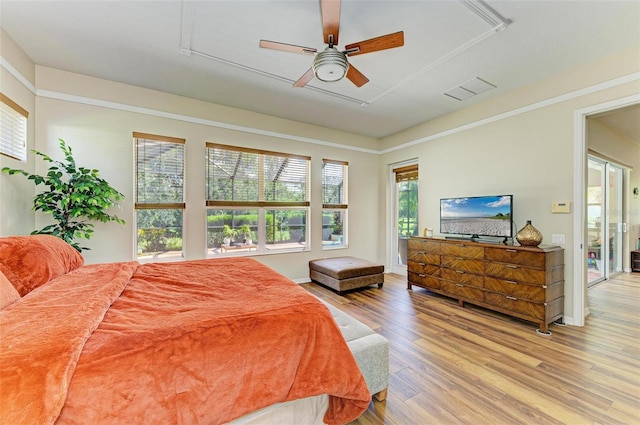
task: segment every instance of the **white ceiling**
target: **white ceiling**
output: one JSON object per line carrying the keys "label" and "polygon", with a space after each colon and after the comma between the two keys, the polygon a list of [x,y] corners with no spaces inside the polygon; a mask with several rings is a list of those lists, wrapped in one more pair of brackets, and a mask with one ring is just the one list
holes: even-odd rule
{"label": "white ceiling", "polygon": [[[338,47],[400,30],[404,31],[405,46],[348,58],[371,82],[358,89],[347,78],[333,84],[312,80],[304,89],[291,86],[311,66],[312,56],[259,48],[260,38],[323,50],[321,16],[318,0],[258,1],[23,1],[1,0],[0,5],[0,25],[37,64],[162,91],[262,113],[380,138],[407,128],[634,45],[640,42],[640,1],[547,1],[413,0],[343,0]],[[498,87],[461,102],[442,94],[476,76]],[[472,10],[486,6],[489,22]]]}

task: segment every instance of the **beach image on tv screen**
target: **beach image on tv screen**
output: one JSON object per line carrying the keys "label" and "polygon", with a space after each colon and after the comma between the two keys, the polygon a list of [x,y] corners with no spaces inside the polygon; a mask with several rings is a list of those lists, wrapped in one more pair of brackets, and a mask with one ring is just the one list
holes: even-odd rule
{"label": "beach image on tv screen", "polygon": [[488,196],[486,197],[452,198],[448,199],[441,199],[441,233],[446,233],[466,235],[471,235],[511,237],[511,196]]}

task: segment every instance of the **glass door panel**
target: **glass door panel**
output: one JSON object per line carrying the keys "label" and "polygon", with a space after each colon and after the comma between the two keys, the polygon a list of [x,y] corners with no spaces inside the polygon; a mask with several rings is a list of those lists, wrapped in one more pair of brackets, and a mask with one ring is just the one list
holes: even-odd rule
{"label": "glass door panel", "polygon": [[619,167],[615,166],[611,164],[607,164],[608,174],[608,193],[607,200],[608,206],[607,210],[609,235],[610,242],[609,247],[609,268],[608,266],[609,275],[622,272],[622,253],[623,227],[622,204],[622,190],[623,170]]}
{"label": "glass door panel", "polygon": [[419,235],[418,226],[418,165],[414,164],[393,169],[394,193],[394,222],[392,240],[394,243],[392,265],[392,272],[406,275],[408,237]]}
{"label": "glass door panel", "polygon": [[623,199],[623,169],[598,158],[590,156],[588,160],[587,215],[587,265],[588,285],[591,286],[607,279],[612,275],[622,271],[622,246],[624,226],[622,205]]}
{"label": "glass door panel", "polygon": [[587,208],[587,260],[588,284],[591,285],[604,280],[604,271],[602,261],[605,257],[603,241],[603,212],[605,211],[604,198],[604,183],[605,175],[603,163],[589,157],[588,167]]}

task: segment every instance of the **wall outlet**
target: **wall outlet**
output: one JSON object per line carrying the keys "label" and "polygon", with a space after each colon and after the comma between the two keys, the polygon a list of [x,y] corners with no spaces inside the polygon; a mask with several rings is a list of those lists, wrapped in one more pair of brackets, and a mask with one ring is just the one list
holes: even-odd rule
{"label": "wall outlet", "polygon": [[561,244],[561,245],[565,244],[565,235],[563,234],[552,234],[552,243],[555,244]]}

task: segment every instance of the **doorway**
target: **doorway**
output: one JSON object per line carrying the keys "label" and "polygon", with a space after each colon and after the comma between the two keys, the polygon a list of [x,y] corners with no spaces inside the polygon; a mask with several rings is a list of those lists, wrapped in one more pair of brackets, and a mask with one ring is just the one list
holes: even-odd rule
{"label": "doorway", "polygon": [[573,269],[572,286],[571,290],[572,294],[571,306],[572,314],[565,316],[565,323],[577,326],[585,326],[585,318],[589,313],[586,297],[587,293],[587,254],[588,242],[586,190],[587,186],[588,162],[587,122],[589,118],[602,113],[616,113],[620,111],[629,111],[633,114],[637,113],[640,108],[640,93],[587,107],[574,111],[574,203],[577,207],[573,219],[573,246],[574,252],[572,260]]}
{"label": "doorway", "polygon": [[393,242],[391,264],[392,272],[397,274],[406,275],[407,271],[407,258],[408,238],[419,234],[418,225],[418,163],[405,163],[391,168],[391,177],[393,184],[392,197],[393,195],[393,207],[392,240]]}
{"label": "doorway", "polygon": [[618,273],[622,272],[622,245],[624,226],[622,210],[623,202],[623,179],[624,171],[621,167],[593,155],[588,155],[587,192],[587,283],[589,287],[608,279]]}

